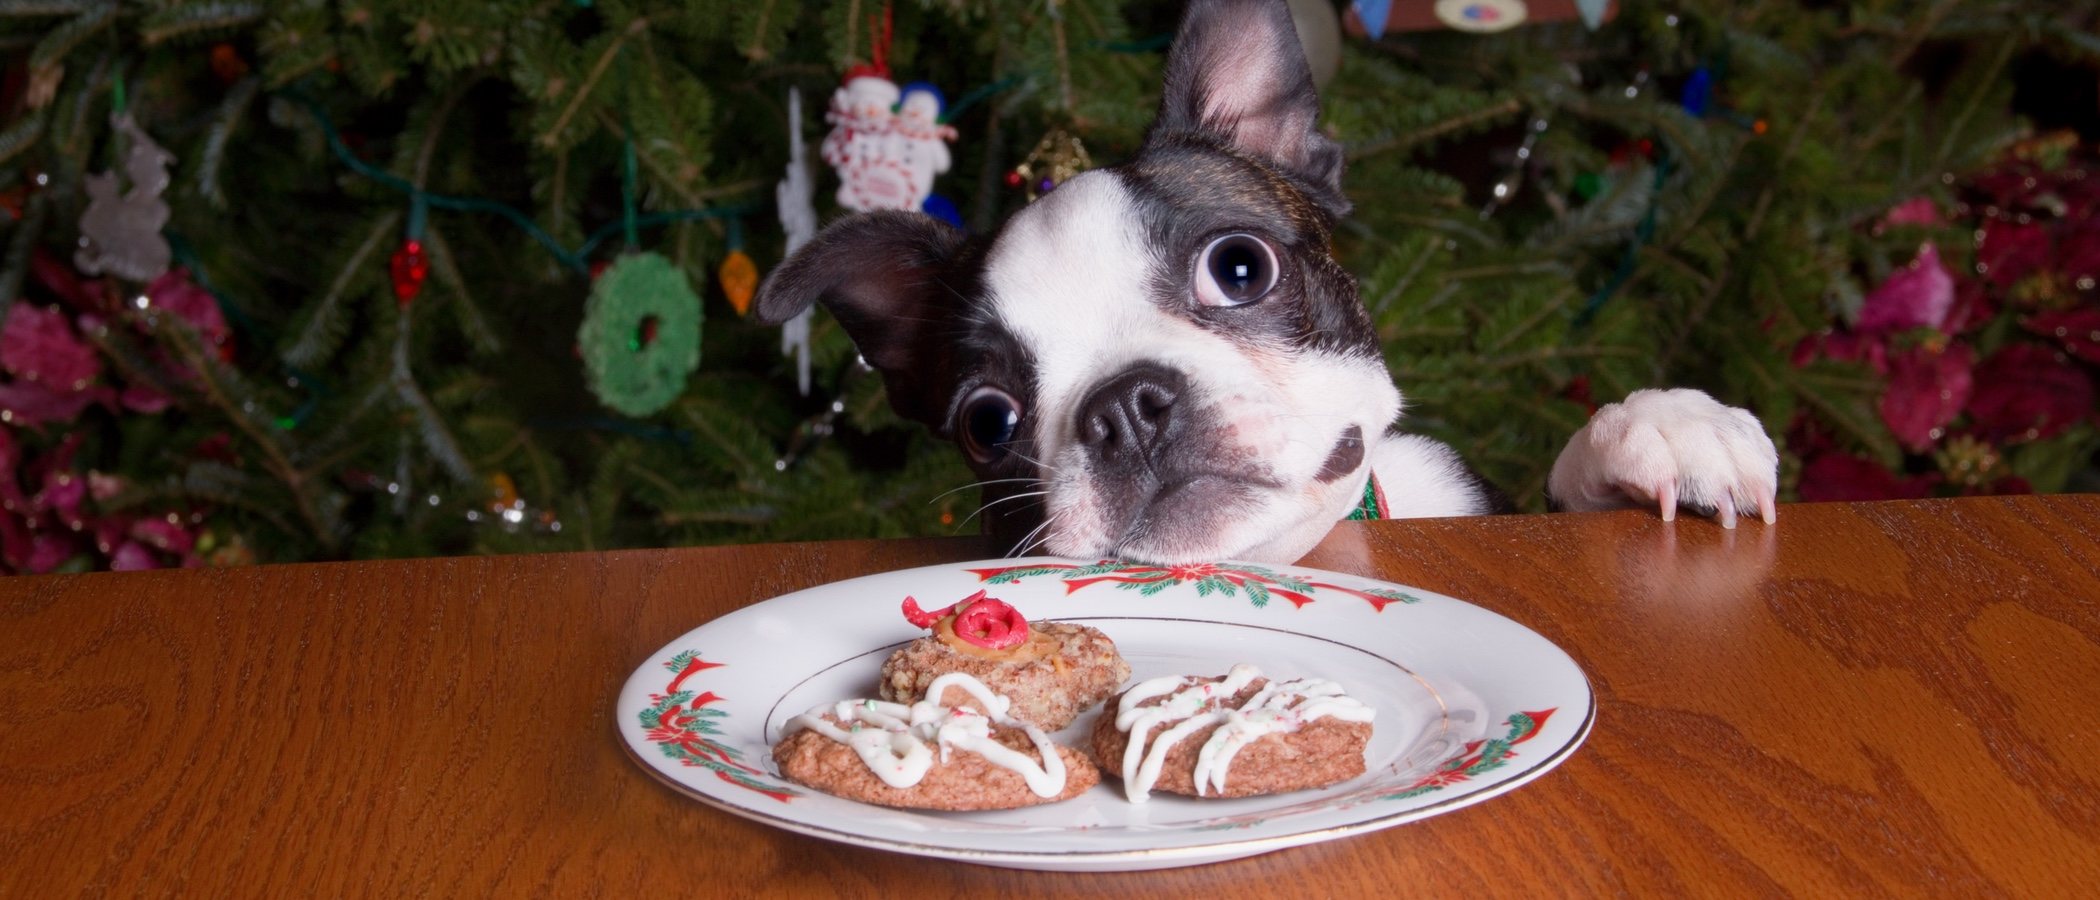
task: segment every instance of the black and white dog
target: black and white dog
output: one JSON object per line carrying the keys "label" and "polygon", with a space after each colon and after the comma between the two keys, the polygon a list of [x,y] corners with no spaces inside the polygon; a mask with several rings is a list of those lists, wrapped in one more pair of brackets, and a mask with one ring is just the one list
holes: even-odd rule
{"label": "black and white dog", "polygon": [[[1340,188],[1343,150],[1317,129],[1317,96],[1284,0],[1193,0],[1170,51],[1160,112],[1139,154],[1125,165],[1082,173],[1017,213],[993,236],[973,239],[928,216],[904,212],[861,213],[833,224],[768,277],[755,302],[763,320],[781,321],[821,301],[883,376],[894,409],[956,441],[985,485],[990,531],[1013,550],[1170,563],[1224,559],[1291,563],[1372,496],[1390,517],[1485,514],[1503,503],[1445,444],[1390,429],[1403,407],[1353,279],[1331,256],[1331,228],[1350,207]],[[1655,504],[1667,520],[1680,504],[1734,525],[1738,510],[1774,519],[1775,449],[1754,417],[1693,390],[1643,391],[1600,411],[1556,460],[1548,490],[1564,509]]]}

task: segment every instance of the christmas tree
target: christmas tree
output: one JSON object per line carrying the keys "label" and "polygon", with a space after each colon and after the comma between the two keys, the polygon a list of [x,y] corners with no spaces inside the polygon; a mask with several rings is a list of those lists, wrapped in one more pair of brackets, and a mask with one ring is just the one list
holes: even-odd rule
{"label": "christmas tree", "polygon": [[[834,322],[810,322],[807,393],[777,331],[741,318],[751,279],[782,257],[798,138],[821,215],[833,216],[837,175],[817,164],[825,104],[848,71],[873,64],[940,88],[952,162],[928,202],[979,232],[1077,168],[1127,158],[1150,119],[1178,4],[1097,0],[622,0],[280,1],[0,0],[0,36],[10,57],[1,97],[0,568],[21,571],[971,532],[977,500],[953,451],[898,419]],[[1353,214],[1341,241],[1410,405],[1406,426],[1449,441],[1491,480],[1535,510],[1554,454],[1594,406],[1648,385],[1694,385],[1757,412],[1786,453],[1786,496],[1810,499],[2095,488],[2100,255],[2082,136],[2092,104],[2095,4],[2007,0],[1533,3],[1530,21],[1489,33],[1419,25],[1384,3],[1292,2],[1324,90],[1325,123],[1348,150]],[[797,133],[789,93],[808,103]]]}

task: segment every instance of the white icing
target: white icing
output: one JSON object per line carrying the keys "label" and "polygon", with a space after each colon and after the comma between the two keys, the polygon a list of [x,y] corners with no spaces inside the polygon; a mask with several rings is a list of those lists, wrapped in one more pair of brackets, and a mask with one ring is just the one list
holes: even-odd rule
{"label": "white icing", "polygon": [[[1007,716],[1011,701],[968,674],[958,672],[941,675],[928,686],[924,700],[909,705],[873,700],[843,701],[790,718],[783,736],[803,727],[853,748],[872,773],[891,787],[903,789],[917,785],[932,767],[936,746],[944,763],[955,749],[975,753],[994,764],[1016,772],[1038,797],[1054,797],[1063,791],[1066,780],[1065,764],[1046,733],[1034,726]],[[1041,761],[993,740],[992,725],[1023,729],[1036,747]],[[951,686],[970,693],[987,712],[940,705],[939,700]],[[837,724],[824,718],[826,711],[836,716]]]}
{"label": "white icing", "polygon": [[[1193,778],[1198,795],[1225,790],[1231,761],[1243,747],[1269,734],[1295,732],[1308,723],[1327,717],[1349,722],[1372,722],[1376,710],[1345,694],[1339,684],[1323,679],[1302,679],[1285,682],[1271,680],[1236,709],[1224,706],[1262,673],[1257,667],[1243,664],[1233,666],[1221,682],[1177,676],[1150,679],[1132,687],[1119,702],[1114,726],[1130,735],[1123,755],[1121,771],[1127,797],[1132,803],[1146,802],[1168,752],[1183,739],[1216,723],[1218,727],[1198,752]],[[1154,728],[1170,722],[1177,723],[1155,737],[1149,734]],[[1166,696],[1161,704],[1140,707],[1147,699]]]}

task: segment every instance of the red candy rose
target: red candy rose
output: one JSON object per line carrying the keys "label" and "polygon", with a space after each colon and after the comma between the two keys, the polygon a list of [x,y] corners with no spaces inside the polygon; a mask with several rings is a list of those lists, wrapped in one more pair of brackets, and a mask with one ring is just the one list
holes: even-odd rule
{"label": "red candy rose", "polygon": [[1029,634],[1027,621],[1017,610],[1002,601],[987,597],[985,591],[980,591],[949,607],[931,611],[921,609],[914,598],[908,596],[901,606],[907,620],[918,628],[931,628],[942,618],[954,614],[954,631],[957,637],[973,645],[989,649],[1002,650],[1019,646],[1027,640]]}

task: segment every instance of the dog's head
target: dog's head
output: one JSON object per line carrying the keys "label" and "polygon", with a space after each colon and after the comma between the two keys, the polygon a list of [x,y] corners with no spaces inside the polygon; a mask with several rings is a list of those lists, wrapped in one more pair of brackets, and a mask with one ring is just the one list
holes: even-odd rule
{"label": "dog's head", "polygon": [[856,215],[831,226],[768,277],[756,300],[762,318],[778,321],[822,301],[884,377],[893,407],[955,441],[983,480],[992,532],[1016,549],[1169,563],[1226,558],[1291,562],[1317,542],[1363,493],[1369,447],[1398,414],[1400,403],[1352,277],[1331,257],[1331,228],[1348,207],[1339,187],[1342,150],[1317,130],[1315,89],[1284,0],[1194,0],[1170,50],[1160,114],[1138,155],[1126,165],[1082,173],[1020,211],[990,238],[972,239],[925,215],[897,211]]}

